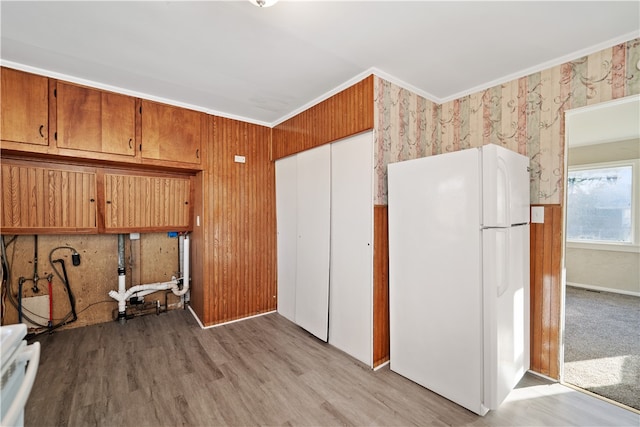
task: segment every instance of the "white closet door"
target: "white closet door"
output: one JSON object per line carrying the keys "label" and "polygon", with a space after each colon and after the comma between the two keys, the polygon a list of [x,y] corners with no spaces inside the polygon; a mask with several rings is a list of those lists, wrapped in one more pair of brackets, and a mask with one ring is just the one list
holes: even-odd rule
{"label": "white closet door", "polygon": [[373,258],[373,137],[371,131],[331,144],[331,261],[329,343],[344,351],[359,360],[371,366],[373,349],[372,338],[372,314],[373,284],[372,280]]}
{"label": "white closet door", "polygon": [[276,161],[276,199],[277,237],[278,299],[277,303],[278,313],[290,320],[295,322],[296,269],[297,258],[296,254],[297,242],[297,160],[295,155]]}
{"label": "white closet door", "polygon": [[328,329],[330,215],[330,169],[330,145],[324,145],[317,148],[299,153],[297,157],[297,271],[295,301],[295,322],[318,338],[327,341]]}

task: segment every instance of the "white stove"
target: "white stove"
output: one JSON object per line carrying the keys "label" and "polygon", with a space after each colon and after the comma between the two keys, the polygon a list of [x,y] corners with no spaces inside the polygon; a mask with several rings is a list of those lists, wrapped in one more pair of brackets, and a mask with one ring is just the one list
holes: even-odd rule
{"label": "white stove", "polygon": [[26,335],[27,329],[25,324],[0,326],[0,384],[1,388],[0,399],[0,426],[24,426],[24,408],[34,382],[38,367],[40,355],[40,342],[28,345],[24,339]]}

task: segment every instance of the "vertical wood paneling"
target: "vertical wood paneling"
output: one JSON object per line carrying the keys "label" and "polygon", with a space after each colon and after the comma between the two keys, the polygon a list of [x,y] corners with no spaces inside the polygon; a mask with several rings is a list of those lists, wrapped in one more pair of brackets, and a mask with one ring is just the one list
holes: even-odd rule
{"label": "vertical wood paneling", "polygon": [[[270,128],[213,116],[211,138],[208,149],[206,173],[202,174],[203,221],[201,237],[196,230],[196,248],[202,251],[203,265],[196,276],[203,272],[201,288],[196,290],[194,296],[201,300],[195,302],[194,308],[206,325],[214,324],[275,310],[276,306],[276,233],[275,206],[275,165],[270,160]],[[235,163],[234,155],[245,156],[245,163]]]}
{"label": "vertical wood paneling", "polygon": [[[47,228],[62,232],[82,232],[93,231],[96,226],[96,216],[95,203],[86,195],[95,194],[96,172],[89,168],[69,168],[68,170],[58,166],[44,167],[35,167],[28,163],[3,160],[1,178],[3,191],[2,202],[2,231],[7,233],[30,234]],[[87,211],[88,215],[77,215],[78,210]]]}
{"label": "vertical wood paneling", "polygon": [[531,318],[531,369],[553,378],[559,378],[559,339],[561,296],[561,262],[563,237],[562,232],[562,207],[558,205],[544,205],[544,224],[532,223],[530,244],[531,254],[530,298]]}
{"label": "vertical wood paneling", "polygon": [[363,80],[278,125],[273,128],[272,155],[273,161],[281,158],[373,128],[374,123],[373,116],[374,107],[373,94],[373,76],[369,76]]}
{"label": "vertical wood paneling", "polygon": [[[209,307],[209,283],[205,280],[209,275],[209,268],[210,262],[205,262],[205,250],[209,245],[204,225],[205,219],[204,213],[205,193],[203,184],[209,172],[204,171],[198,173],[193,182],[193,222],[194,226],[191,235],[191,275],[190,298],[190,305],[200,319],[205,319],[205,307]],[[203,156],[202,160],[205,167],[208,163],[208,144],[203,145]]]}
{"label": "vertical wood paneling", "polygon": [[374,273],[373,271],[374,285],[373,322],[373,362],[374,367],[379,365],[389,360],[390,354],[389,331],[389,290],[388,271],[389,267],[388,240],[388,209],[386,205],[376,205],[374,208]]}
{"label": "vertical wood paneling", "polygon": [[127,229],[138,231],[160,230],[169,228],[175,231],[186,231],[190,226],[190,185],[191,179],[187,177],[165,176],[146,176],[128,175],[117,173],[104,173],[104,187],[105,201],[104,205],[105,231],[112,232],[121,232]]}

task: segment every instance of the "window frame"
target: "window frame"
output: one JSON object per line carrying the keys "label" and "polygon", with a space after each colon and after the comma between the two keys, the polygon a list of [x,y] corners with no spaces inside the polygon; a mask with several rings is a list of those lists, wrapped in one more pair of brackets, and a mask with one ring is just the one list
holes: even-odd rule
{"label": "window frame", "polygon": [[[631,242],[589,241],[585,240],[571,239],[567,233],[566,240],[566,244],[568,248],[572,248],[640,253],[640,193],[640,159],[630,159],[617,161],[592,163],[576,165],[568,165],[567,172],[567,183],[569,178],[569,173],[576,171],[581,171],[617,167],[632,166],[631,210]],[[568,212],[569,197],[568,184],[566,198]]]}

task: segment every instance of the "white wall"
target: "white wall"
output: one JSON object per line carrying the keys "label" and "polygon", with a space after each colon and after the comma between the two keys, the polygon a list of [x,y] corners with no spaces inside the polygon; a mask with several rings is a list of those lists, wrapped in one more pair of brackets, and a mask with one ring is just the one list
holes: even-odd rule
{"label": "white wall", "polygon": [[[610,291],[635,294],[640,296],[640,252],[614,251],[598,249],[590,249],[589,245],[567,242],[565,261],[567,272],[567,283],[572,285],[606,289]],[[635,139],[623,141],[569,148],[568,161],[569,166],[581,165],[614,161],[636,159],[640,158],[640,140]],[[640,212],[636,212],[636,228],[640,228]]]}

